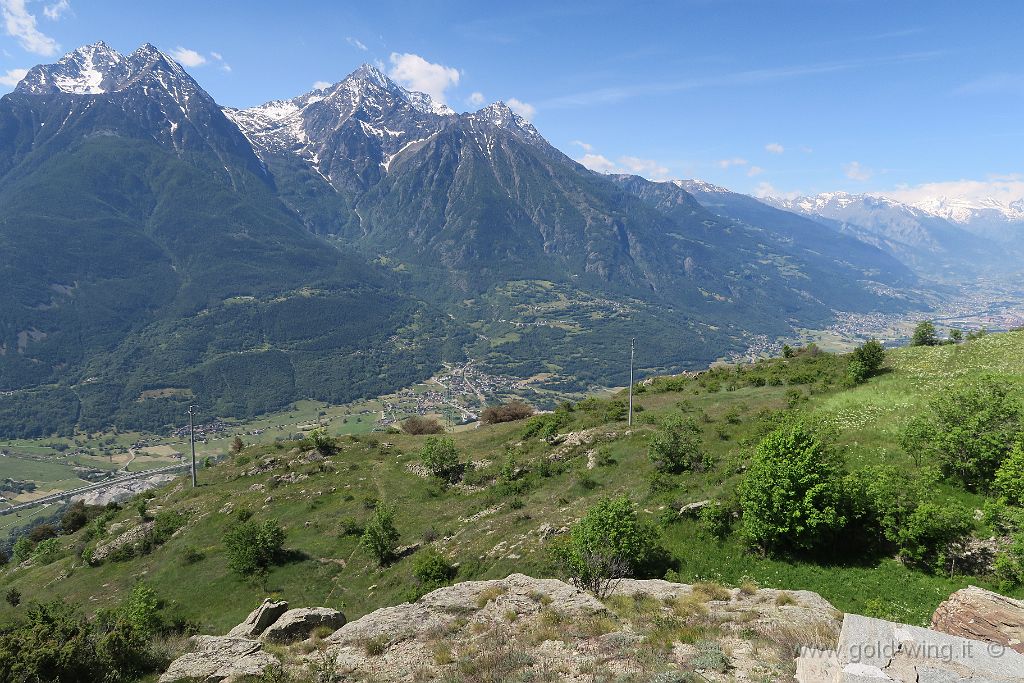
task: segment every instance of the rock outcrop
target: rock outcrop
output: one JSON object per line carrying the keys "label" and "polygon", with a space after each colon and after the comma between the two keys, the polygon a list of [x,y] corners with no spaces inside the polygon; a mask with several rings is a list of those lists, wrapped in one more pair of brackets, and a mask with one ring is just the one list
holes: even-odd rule
{"label": "rock outcrop", "polygon": [[273,601],[267,597],[262,604],[250,613],[244,621],[230,630],[226,636],[230,637],[254,639],[261,635],[269,626],[273,624],[284,614],[288,611],[288,603],[284,601]]}
{"label": "rock outcrop", "polygon": [[341,612],[328,608],[319,607],[294,609],[286,611],[263,631],[261,639],[267,642],[276,643],[287,643],[308,638],[316,628],[324,627],[333,631],[343,626],[346,621],[345,617]]}
{"label": "rock outcrop", "polygon": [[844,620],[839,643],[834,651],[805,649],[798,658],[796,680],[800,683],[877,683],[887,681],[895,683],[957,683],[971,681],[978,683],[1024,683],[1024,656],[1002,645],[964,638],[928,629],[885,621],[847,613]]}
{"label": "rock outcrop", "polygon": [[243,638],[207,636],[195,636],[191,639],[195,650],[180,657],[171,663],[168,669],[159,679],[160,683],[192,683],[198,681],[206,683],[230,683],[250,677],[258,677],[263,675],[269,670],[281,668],[281,662],[274,656],[262,650],[259,642]]}
{"label": "rock outcrop", "polygon": [[931,624],[933,629],[948,634],[1002,645],[1024,654],[1024,601],[1017,600],[977,587],[972,586],[954,593],[935,610]]}
{"label": "rock outcrop", "polygon": [[111,541],[97,545],[89,558],[90,564],[100,564],[120,549],[140,544],[154,527],[155,522],[149,521],[140,524],[122,533]]}

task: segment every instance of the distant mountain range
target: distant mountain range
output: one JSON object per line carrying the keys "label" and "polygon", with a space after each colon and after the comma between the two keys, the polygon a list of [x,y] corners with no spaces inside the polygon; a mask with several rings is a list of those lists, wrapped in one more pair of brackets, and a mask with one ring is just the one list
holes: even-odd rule
{"label": "distant mountain range", "polygon": [[190,402],[220,417],[249,417],[306,397],[338,402],[380,393],[431,375],[446,361],[474,358],[491,372],[542,377],[543,387],[567,391],[623,383],[629,338],[641,338],[643,368],[662,371],[689,369],[744,349],[753,335],[778,336],[830,324],[837,311],[907,313],[922,309],[929,260],[987,253],[992,240],[922,211],[916,224],[866,211],[829,215],[830,209],[766,202],[694,181],[652,182],[636,176],[605,176],[588,170],[550,145],[531,124],[500,102],[463,115],[398,85],[376,68],[365,65],[330,87],[247,109],[222,108],[181,66],[150,44],[123,56],[101,42],[72,51],[56,64],[36,66],[0,105],[0,267],[11,293],[0,302],[0,433],[35,435],[106,426],[158,429],[178,422]]}

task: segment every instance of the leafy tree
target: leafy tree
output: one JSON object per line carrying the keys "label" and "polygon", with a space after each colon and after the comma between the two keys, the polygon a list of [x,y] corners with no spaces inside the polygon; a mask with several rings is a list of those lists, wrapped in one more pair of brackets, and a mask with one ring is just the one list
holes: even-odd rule
{"label": "leafy tree", "polygon": [[960,329],[954,328],[950,330],[949,337],[950,342],[954,344],[960,344],[964,339],[964,334]]}
{"label": "leafy tree", "polygon": [[35,544],[48,539],[55,538],[58,534],[57,529],[51,524],[47,523],[43,523],[37,525],[31,529],[28,535],[29,540],[34,544]]}
{"label": "leafy tree", "polygon": [[866,364],[854,356],[848,363],[846,379],[847,384],[851,386],[855,386],[864,382],[871,374]]}
{"label": "leafy tree", "polygon": [[423,464],[432,475],[447,482],[454,482],[458,480],[462,471],[462,466],[459,460],[459,456],[453,439],[449,437],[443,437],[429,436],[426,441],[420,453]]}
{"label": "leafy tree", "polygon": [[248,577],[267,570],[281,559],[286,533],[276,520],[267,520],[260,525],[251,519],[232,526],[224,536],[223,541],[228,558],[228,567],[239,576]]}
{"label": "leafy tree", "polygon": [[957,481],[970,490],[986,489],[992,481],[998,468],[1021,435],[1021,418],[1019,404],[1012,398],[1009,386],[1002,382],[991,379],[984,379],[976,383],[940,395],[929,405],[929,412],[912,420],[901,436],[901,446],[916,459],[923,457],[932,459],[940,464],[944,476]]}
{"label": "leafy tree", "polygon": [[648,455],[656,470],[663,473],[678,473],[691,470],[704,470],[707,463],[707,457],[702,448],[701,430],[694,419],[675,416],[665,421],[664,428],[652,437],[648,450]]}
{"label": "leafy tree", "polygon": [[875,374],[880,368],[884,361],[885,347],[876,339],[872,338],[856,349],[852,352],[852,358],[862,364],[866,370],[868,376]]}
{"label": "leafy tree", "polygon": [[395,551],[399,538],[399,534],[394,524],[395,510],[391,505],[377,504],[370,520],[366,525],[360,540],[360,545],[370,552],[377,560],[380,565],[384,566],[394,559]]}
{"label": "leafy tree", "polygon": [[995,475],[994,488],[1010,505],[1024,506],[1024,443],[1018,443],[1000,465]]}
{"label": "leafy tree", "polygon": [[245,448],[245,444],[239,435],[236,435],[232,441],[230,448],[230,451],[235,454],[239,453]]}
{"label": "leafy tree", "polygon": [[946,503],[941,504],[927,501],[918,506],[898,533],[898,544],[901,559],[911,565],[934,568],[943,561],[945,549],[952,543],[966,536],[973,526],[971,511],[961,505]]}
{"label": "leafy tree", "polygon": [[144,582],[140,581],[134,587],[120,609],[120,614],[142,637],[147,639],[154,635],[160,629],[162,621],[159,612],[161,606],[154,590]]}
{"label": "leafy tree", "polygon": [[789,344],[784,344],[782,348],[783,358],[792,358],[795,354],[794,350]]}
{"label": "leafy tree", "polygon": [[64,534],[70,534],[84,527],[88,522],[88,514],[83,501],[79,500],[68,507],[61,517],[61,529]]}
{"label": "leafy tree", "polygon": [[757,447],[749,470],[742,484],[740,499],[743,516],[743,531],[749,543],[771,551],[808,550],[819,548],[830,542],[846,522],[842,509],[842,480],[845,463],[843,457],[816,437],[807,427],[798,424],[782,427],[766,436]]}
{"label": "leafy tree", "polygon": [[21,602],[22,596],[20,591],[15,587],[11,587],[5,595],[5,599],[7,603],[13,607],[17,607]]}
{"label": "leafy tree", "polygon": [[633,575],[641,575],[661,559],[663,552],[657,530],[651,523],[641,519],[636,505],[626,496],[602,500],[589,510],[580,521],[573,526],[566,540],[554,547],[553,553],[574,584],[601,596],[605,596],[617,579]]}
{"label": "leafy tree", "polygon": [[934,346],[940,344],[935,326],[932,321],[922,321],[916,326],[911,339],[911,346]]}
{"label": "leafy tree", "polygon": [[453,580],[456,574],[456,567],[449,563],[445,557],[433,547],[429,547],[416,555],[413,565],[413,574],[423,590],[427,591],[447,585]]}
{"label": "leafy tree", "polygon": [[12,559],[17,563],[27,560],[31,555],[35,545],[28,537],[22,536],[14,544],[12,552]]}

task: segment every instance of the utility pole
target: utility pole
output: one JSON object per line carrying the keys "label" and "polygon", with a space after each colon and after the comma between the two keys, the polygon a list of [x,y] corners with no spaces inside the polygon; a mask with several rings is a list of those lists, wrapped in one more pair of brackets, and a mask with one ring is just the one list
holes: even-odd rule
{"label": "utility pole", "polygon": [[198,406],[190,405],[188,409],[190,434],[191,456],[191,472],[192,486],[194,489],[197,485],[196,466],[195,440],[194,435],[194,412]]}
{"label": "utility pole", "polygon": [[635,337],[631,341],[630,366],[629,395],[628,421],[628,425],[630,428],[632,424],[633,406],[633,372],[635,348]]}

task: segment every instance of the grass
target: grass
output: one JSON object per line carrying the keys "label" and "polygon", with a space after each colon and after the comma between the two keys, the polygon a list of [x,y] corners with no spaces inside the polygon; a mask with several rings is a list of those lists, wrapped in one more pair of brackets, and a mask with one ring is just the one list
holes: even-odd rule
{"label": "grass", "polygon": [[[765,557],[746,550],[734,534],[716,542],[702,531],[697,521],[664,514],[692,501],[727,498],[739,482],[751,448],[765,429],[764,415],[787,409],[789,389],[799,388],[807,398],[797,409],[833,425],[837,446],[845,451],[852,469],[883,461],[911,470],[918,466],[896,445],[900,427],[936,393],[953,382],[991,371],[1024,386],[1024,332],[988,336],[958,347],[895,350],[888,353],[886,373],[848,391],[817,384],[746,386],[731,369],[721,372],[714,384],[703,379],[678,381],[673,390],[649,389],[634,397],[648,424],[636,422],[627,436],[625,421],[605,422],[608,399],[594,400],[575,410],[562,432],[593,428],[602,441],[568,449],[558,464],[548,457],[562,446],[523,437],[524,423],[508,423],[454,434],[462,460],[490,461],[477,486],[441,488],[410,470],[425,437],[364,434],[345,435],[325,464],[306,462],[293,443],[252,445],[243,452],[245,467],[232,460],[202,471],[201,486],[193,490],[180,479],[158,491],[149,505],[191,512],[186,528],[148,556],[90,568],[70,555],[51,564],[0,570],[0,592],[17,586],[26,601],[66,597],[93,611],[118,603],[140,576],[154,586],[173,614],[196,624],[202,633],[224,633],[269,594],[286,599],[294,606],[327,606],[342,610],[351,620],[377,608],[416,597],[411,557],[381,568],[344,529],[364,524],[372,513],[366,500],[394,504],[401,546],[427,539],[460,568],[456,580],[501,578],[514,571],[545,577],[557,574],[536,531],[544,523],[556,529],[574,522],[600,497],[627,494],[637,500],[645,516],[659,524],[681,581],[702,584],[698,591],[708,599],[728,600],[727,586],[815,590],[844,612],[870,613],[888,604],[912,623],[923,623],[950,593],[969,584],[997,588],[985,577],[932,575],[910,570],[891,559],[836,565]],[[226,504],[251,510],[256,521],[275,517],[286,527],[289,562],[271,569],[264,585],[229,573],[220,539],[236,516],[220,512]],[[665,418],[682,413],[696,417],[713,464],[709,471],[668,476],[668,489],[651,491],[647,441]],[[510,455],[529,472],[514,482],[502,482],[497,474]],[[944,487],[935,494],[980,506],[980,497]],[[701,616],[699,607],[687,604],[668,616],[683,621]],[[587,469],[587,450],[598,447],[609,456],[593,469]],[[797,372],[780,361],[769,361],[759,371]],[[272,459],[265,473],[246,477],[246,470]],[[0,624],[18,612],[5,603],[0,604]],[[115,521],[138,518],[128,505]],[[276,484],[271,479],[290,474],[301,480]],[[714,428],[728,426],[729,440],[719,439]],[[305,405],[294,421],[307,417]]]}

